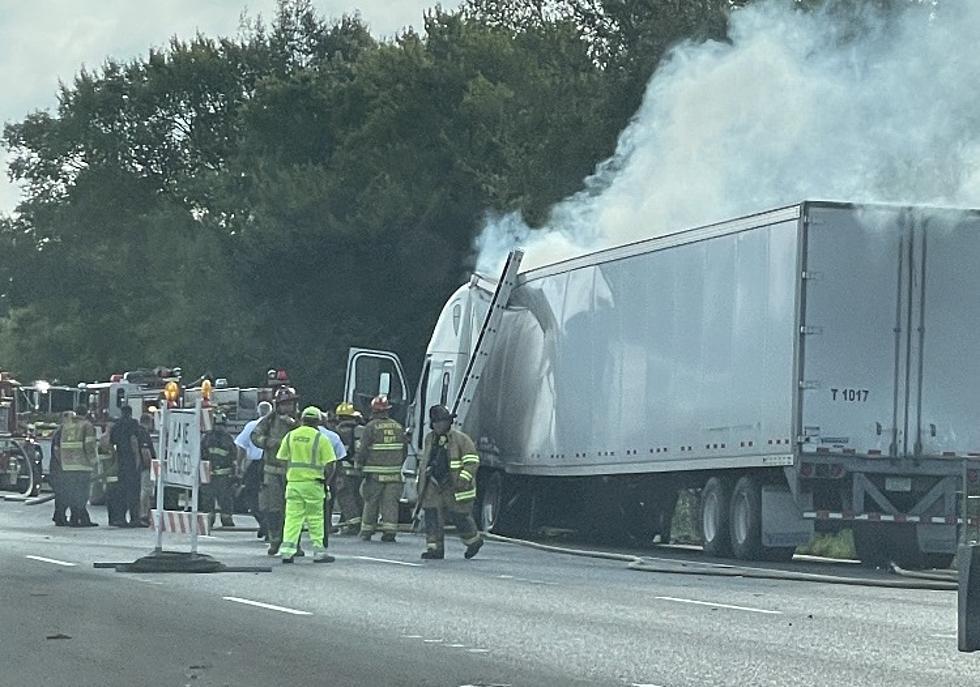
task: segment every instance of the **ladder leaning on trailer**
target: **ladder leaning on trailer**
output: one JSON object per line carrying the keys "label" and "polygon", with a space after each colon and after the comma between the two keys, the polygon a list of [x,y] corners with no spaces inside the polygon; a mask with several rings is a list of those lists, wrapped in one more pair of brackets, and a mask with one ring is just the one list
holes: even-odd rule
{"label": "ladder leaning on trailer", "polygon": [[456,416],[454,423],[457,428],[462,427],[476,391],[480,379],[496,340],[502,316],[511,294],[517,283],[518,273],[524,253],[519,250],[514,250],[509,253],[491,299],[489,308],[482,324],[476,344],[470,356],[457,394],[450,409]]}

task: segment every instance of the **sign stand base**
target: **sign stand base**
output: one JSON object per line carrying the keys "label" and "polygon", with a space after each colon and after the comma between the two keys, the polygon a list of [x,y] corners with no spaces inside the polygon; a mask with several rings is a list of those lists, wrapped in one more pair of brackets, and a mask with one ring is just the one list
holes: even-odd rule
{"label": "sign stand base", "polygon": [[199,573],[240,572],[271,572],[273,568],[266,566],[227,566],[208,555],[190,552],[156,551],[129,563],[94,563],[95,568],[113,568],[118,572],[141,573]]}

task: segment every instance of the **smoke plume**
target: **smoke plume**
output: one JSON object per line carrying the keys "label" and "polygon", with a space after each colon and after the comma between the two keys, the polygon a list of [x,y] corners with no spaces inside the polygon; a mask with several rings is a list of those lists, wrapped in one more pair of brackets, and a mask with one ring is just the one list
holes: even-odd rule
{"label": "smoke plume", "polygon": [[525,269],[586,252],[811,198],[854,201],[980,206],[980,67],[980,3],[973,0],[910,3],[900,14],[865,14],[859,24],[825,12],[800,12],[787,2],[763,2],[732,13],[729,41],[677,45],[650,80],[640,109],[620,136],[614,157],[600,164],[579,193],[554,206],[546,226],[532,230],[514,214],[489,220],[477,242],[478,269],[493,274],[509,248],[522,245],[526,249]]}

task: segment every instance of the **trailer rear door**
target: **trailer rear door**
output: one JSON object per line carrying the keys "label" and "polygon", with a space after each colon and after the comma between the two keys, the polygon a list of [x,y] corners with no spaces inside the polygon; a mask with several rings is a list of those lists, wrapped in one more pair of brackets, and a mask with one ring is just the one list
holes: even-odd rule
{"label": "trailer rear door", "polygon": [[799,363],[801,450],[808,453],[854,453],[860,455],[893,455],[905,439],[896,411],[899,396],[904,393],[898,377],[904,375],[908,312],[906,236],[905,213],[896,210],[810,204],[804,217],[800,308]]}
{"label": "trailer rear door", "polygon": [[980,455],[980,345],[980,289],[975,272],[980,264],[980,217],[975,213],[947,211],[929,211],[915,214],[914,230],[924,266],[916,295],[921,306],[916,317],[920,353],[913,368],[915,393],[910,400],[910,425],[917,433],[914,444],[916,455],[937,456]]}

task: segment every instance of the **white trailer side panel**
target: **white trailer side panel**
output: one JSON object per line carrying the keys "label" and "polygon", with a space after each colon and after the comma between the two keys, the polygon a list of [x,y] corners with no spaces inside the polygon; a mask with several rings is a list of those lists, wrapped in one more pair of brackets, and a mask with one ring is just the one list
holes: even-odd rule
{"label": "white trailer side panel", "polygon": [[515,294],[465,428],[480,442],[484,458],[515,472],[548,475],[591,475],[788,464],[792,462],[796,275],[799,225],[796,214],[784,211],[778,215],[741,223],[726,231],[689,232],[688,240],[656,239],[627,255],[597,254],[592,262],[575,260],[568,269],[532,273]]}

